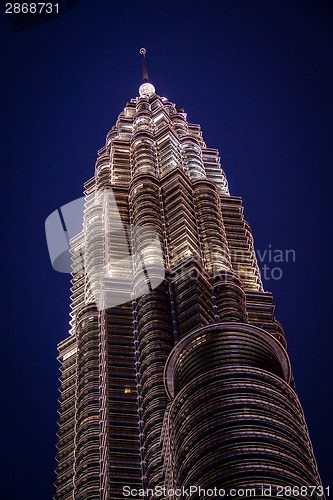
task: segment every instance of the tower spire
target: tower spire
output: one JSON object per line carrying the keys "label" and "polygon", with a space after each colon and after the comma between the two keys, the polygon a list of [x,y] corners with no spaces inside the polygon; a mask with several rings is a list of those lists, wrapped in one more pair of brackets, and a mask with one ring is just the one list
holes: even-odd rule
{"label": "tower spire", "polygon": [[149,81],[147,66],[146,59],[145,54],[146,56],[146,49],[142,47],[139,51],[142,57],[142,74],[143,82],[139,88],[139,93],[141,97],[149,97],[155,93],[155,89],[154,87]]}
{"label": "tower spire", "polygon": [[146,56],[146,50],[145,48],[141,48],[139,51],[142,56],[142,71],[143,83],[148,83],[149,81],[147,66],[146,59],[145,54]]}

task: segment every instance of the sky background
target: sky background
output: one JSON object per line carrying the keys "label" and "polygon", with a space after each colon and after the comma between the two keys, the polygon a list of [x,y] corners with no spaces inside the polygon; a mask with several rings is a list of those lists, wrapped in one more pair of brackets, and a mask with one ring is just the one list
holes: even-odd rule
{"label": "sky background", "polygon": [[295,262],[277,263],[263,262],[269,267],[281,267],[282,278],[265,280],[265,289],[273,292],[277,317],[284,327],[296,382],[324,485],[330,485],[332,461],[332,263],[332,90],[333,14],[330,2],[289,0],[249,1],[228,0],[212,1],[98,1],[80,0],[75,7],[56,19],[29,29],[13,32],[2,3],[0,19],[1,94],[1,211],[2,233],[1,256],[3,281],[2,293],[2,410],[1,415],[2,479],[0,487],[0,498],[6,500],[49,500],[53,495],[58,387],[57,343],[69,334],[69,275],[56,273],[51,267],[44,234],[44,220],[55,209],[81,196],[84,182],[93,176],[97,151],[128,100],[137,96],[141,78],[140,47],[146,47],[150,79],[160,95],[167,97],[187,112],[189,121],[201,125],[207,146],[219,149],[231,192],[243,198],[246,217],[252,228],[257,250],[295,250]]}

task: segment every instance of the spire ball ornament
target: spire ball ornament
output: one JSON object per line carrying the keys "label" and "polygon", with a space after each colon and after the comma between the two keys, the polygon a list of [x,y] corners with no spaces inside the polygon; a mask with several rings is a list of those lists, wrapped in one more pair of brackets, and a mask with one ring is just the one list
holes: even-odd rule
{"label": "spire ball ornament", "polygon": [[148,96],[148,97],[154,94],[155,92],[155,88],[152,84],[147,82],[148,83],[143,83],[139,88],[139,93],[141,97]]}

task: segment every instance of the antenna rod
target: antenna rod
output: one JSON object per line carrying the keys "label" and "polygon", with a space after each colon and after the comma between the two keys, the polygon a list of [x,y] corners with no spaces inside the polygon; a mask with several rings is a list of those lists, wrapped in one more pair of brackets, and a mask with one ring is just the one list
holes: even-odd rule
{"label": "antenna rod", "polygon": [[145,83],[149,82],[148,72],[147,70],[146,57],[145,59],[146,50],[145,48],[141,48],[139,51],[142,56],[142,68],[143,82]]}

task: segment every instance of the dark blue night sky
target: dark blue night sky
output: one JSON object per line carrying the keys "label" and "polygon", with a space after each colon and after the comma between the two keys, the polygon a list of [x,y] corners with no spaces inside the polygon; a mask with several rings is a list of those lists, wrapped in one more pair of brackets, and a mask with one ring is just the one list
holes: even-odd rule
{"label": "dark blue night sky", "polygon": [[69,333],[69,276],[54,272],[49,261],[44,232],[44,221],[53,210],[82,195],[84,181],[93,176],[97,150],[104,145],[105,137],[128,100],[137,96],[141,78],[140,47],[146,47],[150,77],[158,92],[186,110],[190,122],[201,124],[207,146],[219,148],[232,195],[243,196],[246,216],[253,230],[256,248],[262,253],[266,250],[295,250],[295,262],[276,263],[265,260],[267,267],[281,267],[282,279],[266,279],[264,288],[274,293],[277,317],[284,326],[297,387],[304,410],[324,486],[331,482],[332,452],[332,248],[331,171],[332,167],[333,13],[330,3],[324,1],[276,0],[164,1],[96,1],[80,0],[76,6],[58,18],[29,29],[13,32],[1,3],[1,107],[3,119],[1,133],[2,274],[2,353],[3,383],[1,439],[3,476],[0,488],[0,498],[6,500],[49,500],[53,495],[58,387],[57,343]]}

